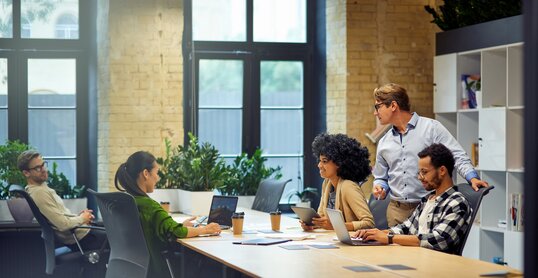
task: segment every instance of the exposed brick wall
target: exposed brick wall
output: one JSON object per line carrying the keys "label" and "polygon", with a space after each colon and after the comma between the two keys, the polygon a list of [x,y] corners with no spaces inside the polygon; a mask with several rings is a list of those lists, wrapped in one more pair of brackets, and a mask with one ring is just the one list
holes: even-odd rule
{"label": "exposed brick wall", "polygon": [[[327,125],[329,133],[343,132],[357,139],[369,148],[371,155],[372,165],[374,164],[376,147],[363,135],[374,130],[376,123],[373,113],[373,89],[385,83],[392,82],[401,84],[408,90],[413,110],[424,116],[433,117],[432,97],[434,42],[435,34],[438,30],[436,26],[430,23],[432,17],[424,11],[424,6],[433,3],[427,0],[378,0],[363,0],[349,1],[341,0],[327,3],[327,47],[328,51],[327,72]],[[340,32],[345,29],[346,39],[340,38]],[[336,7],[340,12],[334,12],[330,7]],[[341,26],[344,20],[346,26]],[[345,81],[345,85],[339,83]],[[371,180],[367,185],[371,186]],[[335,108],[330,106],[336,104]]]}
{"label": "exposed brick wall", "polygon": [[98,65],[99,69],[98,110],[98,176],[99,190],[106,191],[113,188],[113,180],[116,169],[132,153],[139,150],[146,150],[157,156],[164,155],[164,138],[170,138],[174,145],[183,142],[183,116],[182,105],[183,67],[181,42],[183,27],[183,2],[168,0],[157,1],[135,0],[122,0],[108,1],[100,0],[98,16]]}

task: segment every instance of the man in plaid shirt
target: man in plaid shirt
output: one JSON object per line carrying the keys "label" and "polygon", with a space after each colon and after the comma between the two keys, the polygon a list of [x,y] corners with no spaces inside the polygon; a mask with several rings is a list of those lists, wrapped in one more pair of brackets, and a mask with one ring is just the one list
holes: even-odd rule
{"label": "man in plaid shirt", "polygon": [[427,191],[432,191],[429,195],[425,196],[409,218],[404,222],[389,229],[381,231],[377,229],[360,230],[355,233],[355,237],[359,237],[365,240],[375,240],[387,244],[395,243],[408,246],[420,246],[449,253],[454,253],[460,244],[464,234],[470,226],[471,208],[464,196],[453,188],[452,175],[454,167],[454,158],[450,150],[441,144],[433,144],[419,152],[419,171],[417,175],[423,186]]}

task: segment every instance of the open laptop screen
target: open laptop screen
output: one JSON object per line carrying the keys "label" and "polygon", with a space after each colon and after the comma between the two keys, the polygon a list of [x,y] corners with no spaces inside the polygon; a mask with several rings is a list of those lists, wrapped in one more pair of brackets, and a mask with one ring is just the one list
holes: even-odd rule
{"label": "open laptop screen", "polygon": [[215,195],[213,197],[207,223],[211,223],[213,222],[217,223],[221,225],[232,226],[231,218],[237,207],[238,197],[234,196],[219,196]]}

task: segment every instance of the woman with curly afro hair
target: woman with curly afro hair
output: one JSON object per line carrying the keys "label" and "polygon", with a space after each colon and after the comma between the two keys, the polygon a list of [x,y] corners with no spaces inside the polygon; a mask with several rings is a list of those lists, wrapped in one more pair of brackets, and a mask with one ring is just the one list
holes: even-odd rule
{"label": "woman with curly afro hair", "polygon": [[326,214],[326,209],[328,208],[340,210],[343,213],[347,230],[352,231],[360,229],[374,228],[374,220],[368,206],[363,192],[359,185],[366,181],[371,172],[368,148],[362,146],[358,141],[343,134],[328,134],[324,133],[317,136],[312,143],[312,148],[313,154],[319,161],[318,165],[320,176],[325,179],[322,185],[322,196],[318,210],[318,214],[322,217],[313,219],[314,226],[307,226],[302,222],[302,226],[304,230],[311,230],[317,227],[332,230],[333,228]]}

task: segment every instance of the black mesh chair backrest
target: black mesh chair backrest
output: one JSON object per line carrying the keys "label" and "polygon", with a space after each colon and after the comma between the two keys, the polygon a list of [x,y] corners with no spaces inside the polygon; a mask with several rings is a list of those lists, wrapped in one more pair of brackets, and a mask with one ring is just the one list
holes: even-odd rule
{"label": "black mesh chair backrest", "polygon": [[483,196],[487,195],[490,190],[494,189],[494,186],[490,185],[489,187],[482,187],[476,192],[469,184],[465,183],[463,184],[459,184],[455,186],[456,190],[462,193],[465,197],[469,204],[472,209],[471,219],[467,230],[464,234],[459,246],[454,253],[457,255],[461,255],[465,246],[465,244],[472,227],[472,225],[476,216],[482,200]]}
{"label": "black mesh chair backrest", "polygon": [[[46,261],[46,273],[50,275],[53,274],[56,263],[56,249],[57,245],[55,241],[55,236],[54,231],[52,227],[48,221],[41,212],[31,197],[21,186],[17,185],[12,185],[10,188],[10,192],[18,194],[25,198],[35,218],[40,225],[42,232],[41,236],[44,241]],[[76,250],[72,253],[78,253]],[[79,253],[81,257],[83,255]],[[67,247],[64,248],[67,250]]]}
{"label": "black mesh chair backrest", "polygon": [[96,197],[97,203],[102,216],[111,250],[106,275],[107,278],[116,277],[140,277],[145,278],[148,272],[150,256],[146,243],[141,224],[138,210],[134,198],[129,194],[122,192],[98,193],[92,190],[87,190]]}
{"label": "black mesh chair backrest", "polygon": [[282,194],[287,183],[291,181],[291,179],[284,181],[272,179],[268,179],[261,182],[257,191],[255,198],[253,202],[252,209],[265,212],[269,212],[278,210],[278,207]]}
{"label": "black mesh chair backrest", "polygon": [[381,230],[389,229],[388,225],[386,215],[387,208],[390,202],[390,197],[386,195],[386,198],[382,200],[378,200],[373,196],[375,195],[371,194],[370,197],[368,204],[370,210],[374,218],[375,226],[377,228]]}

